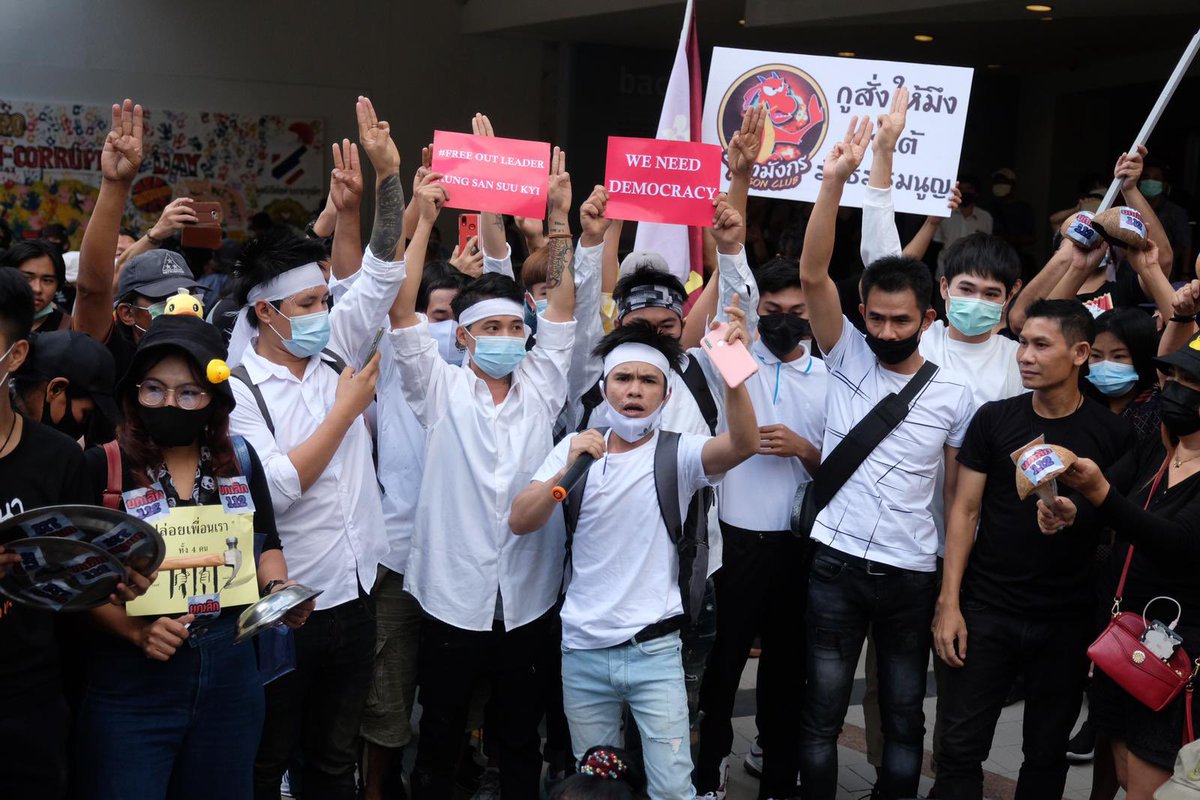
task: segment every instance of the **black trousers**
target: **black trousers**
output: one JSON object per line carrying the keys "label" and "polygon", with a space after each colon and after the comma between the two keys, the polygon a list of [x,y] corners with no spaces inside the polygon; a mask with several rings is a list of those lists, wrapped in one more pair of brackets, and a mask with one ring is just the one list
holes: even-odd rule
{"label": "black trousers", "polygon": [[759,533],[721,523],[724,537],[723,566],[714,576],[717,594],[717,634],[700,692],[700,744],[694,780],[699,795],[717,789],[721,759],[729,755],[733,739],[731,718],[741,675],[756,634],[760,639],[762,652],[758,666],[756,719],[763,756],[763,773],[759,788],[759,798],[793,796],[799,764],[797,719],[804,685],[804,613],[806,597],[806,543],[787,532]]}
{"label": "black trousers", "polygon": [[417,755],[411,778],[413,800],[445,800],[453,795],[453,773],[461,751],[472,692],[479,679],[490,678],[492,695],[488,708],[488,723],[496,736],[501,792],[505,800],[537,800],[542,763],[538,727],[543,714],[542,691],[536,667],[544,637],[548,635],[553,609],[538,620],[507,632],[498,621],[490,632],[463,630],[426,616],[422,621],[418,660],[419,701],[422,709]]}
{"label": "black trousers", "polygon": [[1024,676],[1025,687],[1022,748],[1024,757],[1015,792],[1016,800],[1061,799],[1067,774],[1066,747],[1079,712],[1086,678],[1086,651],[1095,631],[1090,613],[1077,618],[1051,619],[1021,616],[967,601],[962,606],[968,634],[968,648],[963,667],[949,670],[945,686],[943,732],[935,789],[938,798],[949,800],[979,800],[982,796],[982,763],[988,757],[996,725],[1010,687],[1017,676]]}
{"label": "black trousers", "polygon": [[374,667],[376,628],[373,603],[368,596],[331,608],[313,612],[304,626],[295,632],[296,670],[266,685],[266,717],[255,765],[255,800],[278,800],[281,776],[287,767],[295,745],[299,741],[303,764],[302,781],[305,797],[315,800],[352,800],[356,797],[355,772],[358,755],[358,729]]}
{"label": "black trousers", "polygon": [[0,713],[0,773],[3,781],[0,795],[9,800],[60,800],[66,790],[69,765],[67,756],[68,738],[72,723],[71,711],[65,698],[57,686],[39,688],[16,700],[17,706],[7,705]]}

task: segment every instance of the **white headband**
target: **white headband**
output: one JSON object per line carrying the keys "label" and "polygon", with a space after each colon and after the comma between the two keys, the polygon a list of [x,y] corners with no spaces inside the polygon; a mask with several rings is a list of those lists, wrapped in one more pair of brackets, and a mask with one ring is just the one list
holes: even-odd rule
{"label": "white headband", "polygon": [[485,318],[495,316],[513,316],[519,319],[524,320],[524,306],[512,300],[501,298],[488,298],[470,306],[459,315],[458,323],[462,327],[467,327]]}
{"label": "white headband", "polygon": [[252,305],[261,300],[271,301],[284,299],[310,288],[327,286],[327,282],[318,264],[313,262],[287,270],[274,278],[258,285],[251,289],[247,296],[247,305]]}
{"label": "white headband", "polygon": [[248,320],[249,314],[253,312],[253,306],[259,301],[272,301],[284,299],[307,289],[328,286],[323,273],[317,263],[311,262],[286,271],[270,280],[255,286],[248,292],[246,305],[239,312],[230,338],[227,363],[232,368],[241,363],[242,355],[254,336],[254,331]]}
{"label": "white headband", "polygon": [[661,370],[665,377],[669,378],[670,368],[667,358],[657,349],[645,344],[634,342],[629,342],[616,346],[605,358],[603,364],[603,373],[605,377],[619,365],[631,362],[641,362],[649,364]]}

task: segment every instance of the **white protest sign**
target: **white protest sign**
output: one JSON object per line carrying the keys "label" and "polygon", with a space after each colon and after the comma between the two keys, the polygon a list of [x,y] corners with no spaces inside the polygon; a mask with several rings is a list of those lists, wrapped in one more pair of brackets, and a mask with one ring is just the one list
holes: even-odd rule
{"label": "white protest sign", "polygon": [[[834,143],[843,138],[853,116],[869,115],[873,119],[889,111],[894,92],[905,86],[910,90],[906,129],[898,140],[893,169],[893,195],[896,211],[948,217],[947,205],[957,174],[973,71],[968,68],[742,50],[717,47],[713,52],[703,115],[703,141],[726,147],[747,109],[765,103],[770,109],[762,150],[752,176],[750,193],[757,196],[813,202],[818,195],[824,161]],[[847,183],[841,204],[861,208],[871,164],[871,151]],[[722,174],[722,190],[729,186],[727,168]]]}

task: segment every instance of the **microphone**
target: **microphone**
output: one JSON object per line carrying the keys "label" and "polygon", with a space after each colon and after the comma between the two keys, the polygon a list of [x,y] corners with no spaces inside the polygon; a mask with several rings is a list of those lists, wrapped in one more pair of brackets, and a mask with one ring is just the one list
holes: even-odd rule
{"label": "microphone", "polygon": [[563,502],[571,491],[595,461],[595,457],[586,452],[581,454],[575,462],[567,471],[559,482],[551,490],[552,498],[558,502]]}

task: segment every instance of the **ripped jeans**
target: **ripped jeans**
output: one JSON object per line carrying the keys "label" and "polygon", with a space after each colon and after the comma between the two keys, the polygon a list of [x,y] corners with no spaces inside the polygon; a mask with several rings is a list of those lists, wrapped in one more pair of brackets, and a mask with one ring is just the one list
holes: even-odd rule
{"label": "ripped jeans", "polygon": [[657,800],[693,800],[695,792],[691,782],[692,763],[689,744],[688,708],[681,654],[681,639],[677,632],[637,644],[624,644],[597,650],[562,649],[563,698],[575,756],[579,760],[589,748],[599,745],[620,745],[622,706],[628,703],[641,735],[644,767],[647,776],[649,795]]}

